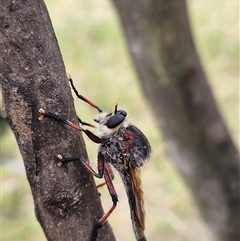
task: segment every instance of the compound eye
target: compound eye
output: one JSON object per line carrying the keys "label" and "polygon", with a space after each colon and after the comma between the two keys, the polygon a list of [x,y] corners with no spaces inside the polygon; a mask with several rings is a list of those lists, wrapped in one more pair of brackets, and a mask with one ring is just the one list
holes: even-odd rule
{"label": "compound eye", "polygon": [[121,115],[123,115],[125,118],[127,116],[127,112],[123,110],[118,110],[116,113],[116,114]]}
{"label": "compound eye", "polygon": [[106,124],[108,128],[112,129],[116,127],[124,121],[126,112],[124,114],[120,112],[121,113],[117,113],[115,114],[111,117],[109,119]]}

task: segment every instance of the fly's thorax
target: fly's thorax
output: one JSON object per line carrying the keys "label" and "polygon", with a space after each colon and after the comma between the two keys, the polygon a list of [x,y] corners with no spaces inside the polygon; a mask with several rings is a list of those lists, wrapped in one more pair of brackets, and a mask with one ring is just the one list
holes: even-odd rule
{"label": "fly's thorax", "polygon": [[[118,128],[118,130],[114,132],[107,138],[104,144],[107,150],[107,156],[108,162],[110,162],[114,165],[121,165],[125,168],[130,165],[130,166],[141,167],[150,156],[151,148],[147,139],[141,131],[136,127],[132,125],[128,125],[127,127],[122,126]],[[118,170],[117,166],[113,166]]]}

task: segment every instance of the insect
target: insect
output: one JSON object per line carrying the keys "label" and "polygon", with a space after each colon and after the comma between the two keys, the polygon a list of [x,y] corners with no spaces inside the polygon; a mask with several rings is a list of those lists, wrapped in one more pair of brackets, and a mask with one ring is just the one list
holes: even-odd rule
{"label": "insect", "polygon": [[[79,94],[73,83],[71,76],[69,74],[68,78],[71,86],[77,97],[87,103],[98,111],[98,118],[94,119],[96,126],[85,122],[78,118],[79,122],[81,126],[75,124],[51,112],[47,112],[41,108],[39,120],[43,120],[44,116],[55,121],[60,122],[70,127],[83,132],[88,136],[88,138],[99,145],[98,156],[97,154],[98,171],[96,172],[92,169],[88,163],[80,157],[63,157],[62,155],[58,155],[59,161],[58,166],[61,166],[63,163],[73,161],[80,161],[91,174],[98,178],[104,177],[105,181],[102,185],[106,184],[113,202],[112,207],[103,216],[98,222],[96,226],[96,230],[94,240],[96,239],[98,230],[105,222],[116,206],[118,201],[118,197],[112,182],[114,176],[111,167],[111,165],[119,172],[125,188],[128,198],[130,209],[132,224],[136,239],[139,241],[145,241],[146,239],[144,232],[145,228],[145,215],[143,193],[141,182],[141,172],[140,168],[146,161],[150,157],[151,149],[150,145],[145,135],[135,126],[127,123],[127,112],[124,110],[119,110],[116,104],[113,113],[106,113],[101,110],[101,108],[83,96]],[[99,133],[100,134],[96,135],[87,129],[82,128],[83,125],[97,128]]]}

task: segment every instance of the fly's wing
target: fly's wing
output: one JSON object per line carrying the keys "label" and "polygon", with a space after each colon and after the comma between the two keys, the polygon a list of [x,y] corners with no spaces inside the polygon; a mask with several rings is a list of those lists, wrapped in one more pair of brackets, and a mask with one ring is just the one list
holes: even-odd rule
{"label": "fly's wing", "polygon": [[133,166],[131,166],[124,170],[125,171],[120,172],[120,175],[124,184],[125,188],[128,198],[129,203],[132,222],[134,232],[137,240],[140,241],[146,241],[145,234],[144,236],[145,222],[145,212],[144,205],[143,192],[141,182],[141,172],[140,168]]}

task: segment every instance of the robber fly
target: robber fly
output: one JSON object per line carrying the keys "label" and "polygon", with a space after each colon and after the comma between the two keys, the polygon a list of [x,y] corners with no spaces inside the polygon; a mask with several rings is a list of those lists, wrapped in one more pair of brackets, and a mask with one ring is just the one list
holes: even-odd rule
{"label": "robber fly", "polygon": [[[78,118],[80,126],[73,123],[50,112],[47,112],[41,108],[39,111],[41,114],[39,121],[46,117],[62,123],[86,134],[91,140],[99,145],[99,149],[97,158],[98,168],[98,172],[95,172],[85,160],[81,157],[63,157],[62,155],[58,155],[59,161],[58,166],[61,166],[63,163],[77,160],[81,162],[91,174],[98,178],[104,177],[107,186],[112,199],[113,205],[103,216],[98,222],[95,229],[98,230],[105,222],[116,206],[118,201],[118,197],[112,182],[113,178],[113,173],[111,169],[111,165],[118,171],[124,184],[125,189],[128,197],[133,229],[137,240],[142,241],[146,240],[144,233],[145,225],[145,215],[143,194],[141,182],[141,172],[140,168],[150,156],[151,148],[147,139],[143,133],[136,127],[127,123],[127,112],[123,110],[118,110],[118,106],[116,105],[113,113],[105,113],[95,104],[83,96],[79,94],[74,85],[70,75],[68,75],[71,86],[77,97],[98,110],[98,118],[93,120],[97,123],[94,125],[84,122],[79,118]],[[81,127],[83,124],[92,127],[97,127],[99,135],[94,134],[90,131]],[[95,240],[97,236],[97,232],[96,230],[93,240]]]}

